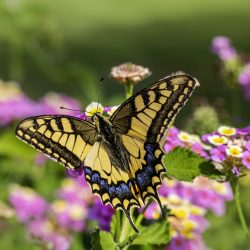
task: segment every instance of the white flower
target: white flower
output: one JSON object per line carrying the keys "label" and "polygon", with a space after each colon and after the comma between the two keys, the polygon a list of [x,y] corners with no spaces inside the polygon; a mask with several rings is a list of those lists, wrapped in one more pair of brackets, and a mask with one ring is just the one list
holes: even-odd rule
{"label": "white flower", "polygon": [[102,114],[104,110],[103,106],[99,103],[95,102],[91,102],[86,108],[85,111],[87,116],[89,116],[89,117],[97,113],[101,113]]}
{"label": "white flower", "polygon": [[226,126],[221,126],[218,128],[218,132],[222,135],[228,136],[232,136],[236,134],[236,129],[232,127]]}

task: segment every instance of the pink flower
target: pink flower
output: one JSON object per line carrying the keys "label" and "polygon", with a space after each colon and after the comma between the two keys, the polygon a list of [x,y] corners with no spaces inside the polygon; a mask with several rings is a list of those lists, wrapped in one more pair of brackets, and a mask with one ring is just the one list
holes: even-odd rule
{"label": "pink flower", "polygon": [[18,185],[15,185],[11,187],[9,200],[12,206],[13,206],[20,221],[25,222],[35,218],[39,218],[43,217],[47,210],[48,206],[48,204],[45,199],[38,194],[33,190],[29,188],[22,187]]}
{"label": "pink flower", "polygon": [[222,145],[215,148],[213,148],[210,150],[211,158],[212,160],[216,162],[222,162],[226,159],[226,155],[225,151],[226,147],[225,145]]}
{"label": "pink flower", "polygon": [[242,163],[246,168],[250,169],[250,152],[248,151],[244,151],[243,154],[242,159]]}

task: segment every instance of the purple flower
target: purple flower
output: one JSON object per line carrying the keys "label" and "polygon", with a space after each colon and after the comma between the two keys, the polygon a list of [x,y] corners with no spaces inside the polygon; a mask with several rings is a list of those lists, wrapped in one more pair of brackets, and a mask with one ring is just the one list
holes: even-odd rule
{"label": "purple flower", "polygon": [[216,36],[212,41],[212,45],[211,49],[214,54],[217,54],[222,61],[226,61],[234,58],[237,57],[237,53],[234,47],[232,47],[230,39],[228,37],[220,36]]}
{"label": "purple flower", "polygon": [[[80,104],[75,100],[67,96],[53,93],[48,94],[38,101],[34,101],[30,99],[21,92],[21,90],[16,87],[14,89],[13,84],[4,83],[4,85],[0,80],[0,126],[5,126],[14,120],[28,118],[26,117],[47,114],[55,114],[65,112],[60,109],[60,106],[63,106],[70,109],[80,110]],[[74,114],[76,113],[68,110],[67,109],[66,114]]]}
{"label": "purple flower", "polygon": [[238,177],[239,175],[240,177],[240,169],[238,167],[234,166],[231,170],[231,171],[234,175]]}
{"label": "purple flower", "polygon": [[66,167],[66,172],[67,176],[71,177],[72,178],[76,178],[80,177],[83,173],[83,167],[80,167],[75,169],[67,168]]}
{"label": "purple flower", "polygon": [[9,200],[12,206],[13,206],[20,221],[25,222],[26,222],[32,219],[37,218],[43,217],[47,210],[48,206],[48,205],[44,198],[42,197],[33,190],[29,188],[22,187],[18,185],[14,185],[11,187]]}
{"label": "purple flower", "polygon": [[250,99],[250,63],[249,63],[245,65],[243,69],[240,73],[238,77],[238,82],[243,86],[244,94],[246,98],[246,99]]}
{"label": "purple flower", "polygon": [[[249,139],[246,143],[245,147],[250,153],[250,141]],[[249,128],[250,128],[250,127],[249,126]],[[249,134],[250,134],[250,133],[249,132]]]}
{"label": "purple flower", "polygon": [[57,200],[53,202],[52,206],[52,210],[53,214],[56,219],[59,226],[65,229],[74,231],[78,232],[83,230],[85,227],[85,221],[87,214],[87,207],[83,205],[85,204],[83,203],[76,203],[68,202],[64,200]]}
{"label": "purple flower", "polygon": [[220,52],[221,50],[226,48],[231,47],[231,41],[228,37],[222,36],[217,36],[215,37],[214,37],[212,41],[212,45],[211,50],[216,54]]}
{"label": "purple flower", "polygon": [[166,250],[209,250],[209,249],[205,244],[201,236],[198,236],[193,239],[186,239],[179,235],[172,238],[169,244],[165,249]]}
{"label": "purple flower", "polygon": [[57,231],[54,224],[50,221],[46,219],[38,219],[33,221],[28,224],[28,231],[31,236],[40,242],[41,245],[44,245],[44,248],[47,249],[52,247],[52,249],[57,250],[68,250],[70,247],[71,239],[67,233],[63,230],[59,230]]}
{"label": "purple flower", "polygon": [[209,156],[208,155],[203,148],[201,144],[197,142],[197,143],[192,144],[191,148],[193,152],[194,152],[198,154],[202,157],[206,158],[204,159],[209,159]]}
{"label": "purple flower", "polygon": [[242,163],[246,168],[250,169],[250,152],[248,151],[244,151],[243,154],[242,159]]}
{"label": "purple flower", "polygon": [[[242,128],[237,129],[237,134],[242,135],[246,136],[244,135],[250,135],[250,126],[246,126],[248,127]],[[250,143],[249,145],[249,151],[250,149]]]}
{"label": "purple flower", "polygon": [[161,214],[159,207],[159,206],[156,202],[152,202],[147,208],[144,214],[145,218],[150,219],[158,219],[160,216],[160,212]]}
{"label": "purple flower", "polygon": [[231,48],[225,48],[221,50],[218,54],[219,58],[223,61],[227,61],[236,57],[237,56],[237,52],[236,52],[235,48],[229,47]]}
{"label": "purple flower", "polygon": [[245,65],[243,69],[240,73],[238,77],[238,79],[239,83],[243,86],[250,86],[250,64],[246,64],[248,65]]}
{"label": "purple flower", "polygon": [[66,178],[62,183],[62,187],[61,188],[57,190],[57,197],[68,202],[75,203],[79,203],[81,202],[85,207],[85,204],[92,204],[93,202],[93,196],[91,191],[83,176],[81,176],[75,179],[70,178]]}
{"label": "purple flower", "polygon": [[225,151],[226,147],[225,145],[221,145],[215,148],[213,148],[210,150],[211,158],[212,160],[216,162],[222,162],[226,159],[226,155]]}
{"label": "purple flower", "polygon": [[98,221],[100,229],[107,231],[110,231],[110,223],[113,215],[115,211],[114,210],[111,206],[112,205],[104,205],[98,197],[96,200],[96,201],[93,206],[89,211],[89,215],[88,216],[90,220],[94,220]]}

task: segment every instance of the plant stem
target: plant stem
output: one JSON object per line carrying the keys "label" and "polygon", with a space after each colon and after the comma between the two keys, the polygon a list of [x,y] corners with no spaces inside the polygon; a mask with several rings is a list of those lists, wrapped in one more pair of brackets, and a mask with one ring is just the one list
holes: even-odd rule
{"label": "plant stem", "polygon": [[126,217],[124,213],[123,212],[122,219],[122,228],[121,230],[119,242],[121,242],[125,240],[128,236],[128,234],[130,230],[130,225],[129,221]]}
{"label": "plant stem", "polygon": [[121,211],[119,210],[117,210],[115,214],[116,218],[116,226],[115,237],[115,241],[118,242],[120,237],[121,229],[120,231],[121,227]]}
{"label": "plant stem", "polygon": [[129,82],[129,84],[128,82],[125,86],[125,97],[126,99],[130,98],[133,94],[133,89],[134,85],[133,84]]}
{"label": "plant stem", "polygon": [[238,215],[243,229],[248,239],[250,239],[248,227],[246,221],[241,204],[240,197],[239,187],[238,180],[239,179],[235,178],[234,179],[230,181],[231,186],[233,190],[234,195],[234,199]]}

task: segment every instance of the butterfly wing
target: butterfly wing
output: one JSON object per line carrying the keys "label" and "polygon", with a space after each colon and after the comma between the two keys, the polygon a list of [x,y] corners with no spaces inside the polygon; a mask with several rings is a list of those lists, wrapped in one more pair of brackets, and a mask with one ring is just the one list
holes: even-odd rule
{"label": "butterfly wing", "polygon": [[140,91],[124,102],[115,112],[110,119],[116,131],[121,137],[123,145],[130,155],[130,172],[135,182],[141,198],[144,201],[151,196],[155,198],[161,207],[157,192],[157,189],[161,183],[160,175],[166,171],[162,161],[164,153],[163,153],[161,140],[168,127],[178,112],[188,99],[194,89],[198,84],[197,80],[187,75],[177,75],[163,78],[151,86]]}
{"label": "butterfly wing", "polygon": [[116,160],[111,148],[102,141],[96,142],[90,151],[84,163],[85,165],[84,171],[86,180],[90,185],[93,193],[98,195],[100,197],[104,204],[110,204],[116,209],[122,209],[125,213],[135,231],[138,232],[132,220],[130,215],[130,211],[131,207],[140,207],[140,204],[134,191],[134,187],[133,182],[129,173],[123,170],[117,168],[116,164]]}
{"label": "butterfly wing", "polygon": [[34,147],[56,161],[63,165],[72,169],[79,168],[97,139],[97,134],[96,127],[92,124],[86,121],[69,116],[61,115],[53,115],[51,116],[40,116],[27,118],[19,123],[16,129],[16,133],[17,137]]}

